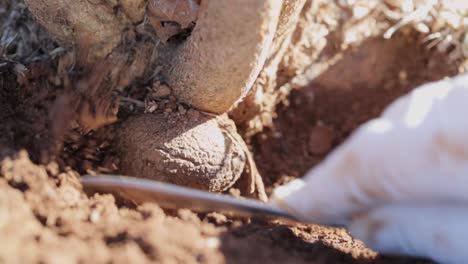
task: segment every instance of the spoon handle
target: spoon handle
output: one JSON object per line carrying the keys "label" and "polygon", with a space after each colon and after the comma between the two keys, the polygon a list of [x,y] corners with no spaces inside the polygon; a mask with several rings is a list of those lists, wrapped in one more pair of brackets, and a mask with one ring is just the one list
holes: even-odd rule
{"label": "spoon handle", "polygon": [[231,213],[238,216],[257,217],[271,219],[280,219],[288,221],[297,222],[296,218],[283,209],[266,204],[250,199],[239,199],[231,196],[207,192],[156,181],[152,180],[137,178],[114,175],[107,175],[91,176],[87,175],[80,178],[86,192],[90,193],[111,193],[126,200],[139,204],[146,202],[154,202],[163,208],[170,209],[177,209],[186,208],[198,212],[212,212]]}

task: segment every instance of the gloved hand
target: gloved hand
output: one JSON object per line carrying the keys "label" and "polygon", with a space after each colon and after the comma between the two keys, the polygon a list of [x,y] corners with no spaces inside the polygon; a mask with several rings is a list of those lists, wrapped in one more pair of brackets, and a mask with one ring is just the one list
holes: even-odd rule
{"label": "gloved hand", "polygon": [[288,210],[302,220],[314,223],[345,225],[356,238],[360,239],[370,247],[383,253],[428,257],[444,263],[465,263],[468,259],[468,74],[456,78],[424,85],[398,100],[388,107],[381,117],[370,121],[360,127],[348,140],[329,155],[327,159],[312,170],[301,180],[296,180],[275,190],[272,196],[272,202]]}

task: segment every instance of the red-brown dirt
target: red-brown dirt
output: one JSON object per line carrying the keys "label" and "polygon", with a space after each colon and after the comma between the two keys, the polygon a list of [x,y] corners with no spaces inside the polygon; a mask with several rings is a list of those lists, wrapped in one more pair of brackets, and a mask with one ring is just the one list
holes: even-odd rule
{"label": "red-brown dirt", "polygon": [[[119,172],[119,154],[116,150],[114,136],[119,125],[108,126],[84,135],[74,125],[67,131],[62,120],[73,117],[73,113],[56,111],[66,106],[67,90],[55,79],[57,68],[55,60],[23,64],[5,58],[0,60],[0,234],[3,242],[0,246],[0,263],[328,263],[428,263],[428,261],[400,257],[380,256],[352,237],[343,229],[313,225],[298,225],[290,226],[277,222],[263,222],[253,219],[229,217],[215,212],[205,215],[198,215],[184,208],[174,212],[164,211],[155,204],[144,204],[132,208],[119,203],[110,195],[85,195],[79,180],[80,174]],[[257,165],[268,189],[300,176],[319,162],[351,133],[358,125],[379,114],[383,108],[399,96],[423,83],[458,74],[458,66],[447,61],[445,55],[422,47],[418,33],[400,34],[390,40],[371,37],[359,45],[345,50],[338,60],[306,86],[296,89],[277,108],[273,125],[249,139]],[[138,103],[121,103],[120,119],[138,112]],[[179,109],[172,99],[167,99],[158,111]],[[140,92],[126,91],[129,97]]]}

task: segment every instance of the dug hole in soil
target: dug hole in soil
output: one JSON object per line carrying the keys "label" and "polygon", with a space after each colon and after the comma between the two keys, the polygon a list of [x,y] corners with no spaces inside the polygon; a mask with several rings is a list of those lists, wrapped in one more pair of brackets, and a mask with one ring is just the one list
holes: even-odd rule
{"label": "dug hole in soil", "polygon": [[[118,172],[120,155],[115,149],[115,130],[118,125],[111,125],[85,135],[72,131],[57,139],[66,111],[52,115],[54,102],[61,99],[57,87],[47,85],[56,66],[53,62],[28,62],[26,70],[20,62],[2,59],[0,65],[0,234],[3,242],[0,247],[0,263],[298,263],[413,263],[426,261],[397,257],[380,256],[352,237],[343,229],[314,225],[286,225],[279,222],[262,222],[214,213],[199,215],[183,208],[175,212],[165,212],[155,204],[145,204],[134,207],[118,204],[112,195],[85,195],[79,182],[80,174],[92,172]],[[327,65],[308,85],[295,89],[277,106],[273,124],[248,139],[256,162],[268,190],[302,175],[319,162],[360,124],[376,116],[393,100],[421,84],[457,74],[459,68],[453,63],[449,63],[445,54],[423,48],[420,43],[421,36],[412,30],[396,34],[390,41],[377,36],[366,39],[355,46],[339,51],[339,41],[332,36],[316,61]],[[340,54],[334,62],[320,60],[330,55]],[[53,156],[58,140],[60,151]]]}

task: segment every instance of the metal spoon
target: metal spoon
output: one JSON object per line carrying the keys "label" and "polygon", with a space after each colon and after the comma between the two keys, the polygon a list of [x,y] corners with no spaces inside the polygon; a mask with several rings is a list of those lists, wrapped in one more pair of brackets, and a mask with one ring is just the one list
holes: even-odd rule
{"label": "metal spoon", "polygon": [[281,219],[290,222],[299,222],[296,218],[283,209],[254,200],[250,199],[240,199],[226,195],[212,193],[146,179],[113,175],[87,176],[80,177],[86,193],[111,193],[117,196],[133,202],[139,204],[146,202],[154,202],[163,208],[170,209],[175,209],[186,208],[198,212],[212,212],[231,213],[239,216],[256,217],[271,219]]}

